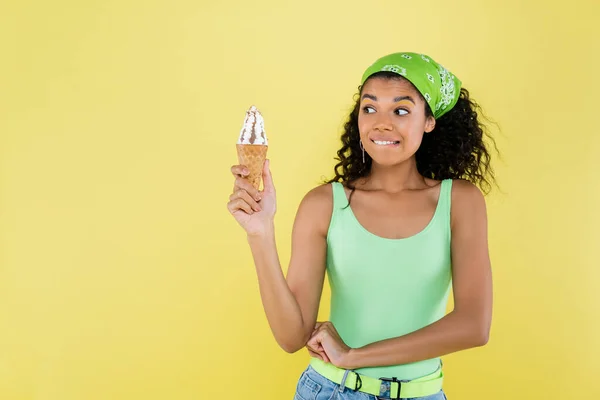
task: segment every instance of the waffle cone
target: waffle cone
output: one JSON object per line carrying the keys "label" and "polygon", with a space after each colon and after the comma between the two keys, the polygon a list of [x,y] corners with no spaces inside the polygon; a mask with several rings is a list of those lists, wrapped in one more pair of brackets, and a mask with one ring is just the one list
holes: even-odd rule
{"label": "waffle cone", "polygon": [[261,180],[263,167],[266,157],[268,146],[264,145],[236,144],[239,164],[247,167],[250,173],[248,179],[258,191]]}

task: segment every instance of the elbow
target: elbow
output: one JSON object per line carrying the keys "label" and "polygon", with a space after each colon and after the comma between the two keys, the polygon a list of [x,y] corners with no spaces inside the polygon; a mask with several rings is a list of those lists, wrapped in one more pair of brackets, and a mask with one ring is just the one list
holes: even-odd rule
{"label": "elbow", "polygon": [[300,338],[292,338],[292,340],[278,340],[279,345],[286,353],[293,354],[297,352],[306,346],[308,339],[304,340],[304,336]]}
{"label": "elbow", "polygon": [[297,352],[303,348],[304,346],[282,344],[281,344],[280,345],[280,346],[285,352],[289,354],[293,354]]}
{"label": "elbow", "polygon": [[464,336],[463,337],[468,348],[473,347],[479,347],[484,346],[488,343],[489,339],[491,324],[491,318],[488,318],[482,315],[475,315],[471,314],[462,314],[461,323],[460,323],[463,327],[462,331]]}
{"label": "elbow", "polygon": [[482,335],[480,333],[476,339],[475,343],[475,347],[480,347],[484,346],[488,343],[489,339],[489,335],[486,334]]}
{"label": "elbow", "polygon": [[474,330],[473,335],[474,346],[476,347],[480,347],[484,346],[488,343],[489,339],[489,330],[490,332],[489,326],[485,326],[485,327]]}
{"label": "elbow", "polygon": [[295,353],[300,349],[296,346],[284,343],[279,343],[280,346],[286,353],[293,354]]}

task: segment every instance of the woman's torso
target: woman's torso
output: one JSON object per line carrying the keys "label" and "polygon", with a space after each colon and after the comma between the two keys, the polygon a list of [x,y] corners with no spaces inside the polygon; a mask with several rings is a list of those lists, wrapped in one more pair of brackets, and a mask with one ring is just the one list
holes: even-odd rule
{"label": "woman's torso", "polygon": [[[337,182],[332,184],[333,210],[327,236],[327,272],[332,293],[330,319],[347,345],[354,348],[390,338],[402,336],[429,325],[444,316],[451,283],[450,233],[450,216],[452,180],[448,179],[423,191],[406,191],[399,195],[358,191],[352,196],[351,206],[347,208],[349,191]],[[439,368],[440,362],[439,357],[413,363],[393,366],[361,368],[355,371],[374,377],[396,377],[402,380],[408,380],[429,374]]]}

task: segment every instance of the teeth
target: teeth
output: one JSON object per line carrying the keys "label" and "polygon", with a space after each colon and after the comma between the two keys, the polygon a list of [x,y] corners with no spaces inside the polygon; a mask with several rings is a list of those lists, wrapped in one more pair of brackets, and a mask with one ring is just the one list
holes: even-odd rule
{"label": "teeth", "polygon": [[374,141],[375,144],[382,145],[386,145],[398,143],[394,141]]}

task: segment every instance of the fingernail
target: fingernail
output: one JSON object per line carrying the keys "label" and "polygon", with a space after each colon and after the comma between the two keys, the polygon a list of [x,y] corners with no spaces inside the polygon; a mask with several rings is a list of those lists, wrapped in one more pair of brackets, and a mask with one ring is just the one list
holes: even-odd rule
{"label": "fingernail", "polygon": [[247,175],[248,173],[249,175],[249,173],[248,169],[243,169],[243,173]]}
{"label": "fingernail", "polygon": [[256,200],[259,201],[261,200],[261,196],[260,195],[256,195]]}

